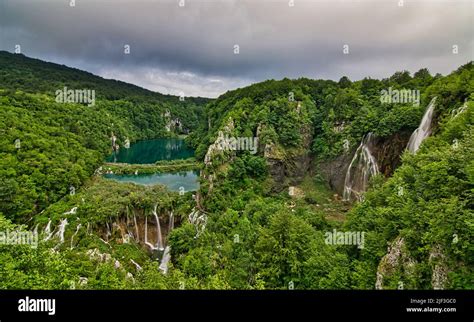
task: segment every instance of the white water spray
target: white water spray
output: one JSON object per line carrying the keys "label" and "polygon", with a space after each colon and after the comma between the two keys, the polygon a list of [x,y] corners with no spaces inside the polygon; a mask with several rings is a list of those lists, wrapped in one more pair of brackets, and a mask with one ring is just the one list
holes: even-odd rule
{"label": "white water spray", "polygon": [[379,173],[378,166],[376,161],[370,150],[370,147],[373,143],[374,136],[369,132],[363,139],[356,151],[352,160],[347,170],[345,178],[343,196],[343,201],[349,201],[353,195],[360,201],[362,200],[362,194],[366,191],[370,177]]}
{"label": "white water spray", "polygon": [[136,217],[134,212],[134,221],[136,233],[136,241],[139,242],[139,233]]}
{"label": "white water spray", "polygon": [[408,151],[412,153],[416,153],[419,148],[421,144],[431,133],[431,125],[434,112],[435,103],[436,101],[436,96],[431,101],[421,121],[419,126],[412,134],[409,140],[407,147]]}
{"label": "white water spray", "polygon": [[44,230],[44,232],[46,236],[44,240],[46,241],[50,239],[52,235],[51,230],[51,220],[50,218]]}
{"label": "white water spray", "polygon": [[66,215],[69,214],[76,214],[78,207],[74,207],[69,211],[62,213]]}
{"label": "white water spray", "polygon": [[164,250],[164,252],[160,263],[159,268],[163,273],[163,274],[167,274],[168,270],[168,264],[171,258],[170,250],[170,246],[166,246],[166,247]]}
{"label": "white water spray", "polygon": [[145,241],[144,241],[147,246],[149,246],[152,251],[155,250],[159,249],[152,244],[153,243],[148,242],[148,230],[147,217],[145,217]]}
{"label": "white water spray", "polygon": [[83,226],[79,223],[76,228],[76,230],[72,237],[71,238],[71,245],[70,249],[72,250],[74,248],[73,246],[73,242],[74,238],[77,234],[79,230],[79,229]]}
{"label": "white water spray", "polygon": [[174,228],[174,215],[172,211],[171,211],[169,219],[169,224],[168,235]]}
{"label": "white water spray", "polygon": [[157,212],[157,208],[158,204],[157,203],[154,205],[153,214],[154,216],[156,221],[157,229],[157,245],[156,247],[161,250],[164,250],[163,243],[161,228],[159,218]]}
{"label": "white water spray", "polygon": [[60,240],[60,243],[63,243],[64,241],[64,237],[65,229],[68,223],[67,218],[65,218],[60,221],[58,233],[57,231],[56,236],[58,236]]}

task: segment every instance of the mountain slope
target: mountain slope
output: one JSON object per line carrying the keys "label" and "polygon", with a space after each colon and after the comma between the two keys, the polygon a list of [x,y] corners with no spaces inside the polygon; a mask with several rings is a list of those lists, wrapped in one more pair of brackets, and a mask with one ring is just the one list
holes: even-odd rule
{"label": "mountain slope", "polygon": [[[101,163],[106,154],[110,152],[110,137],[114,134],[117,138],[117,144],[122,145],[127,138],[131,141],[181,134],[193,130],[200,122],[202,107],[208,100],[200,98],[186,98],[182,101],[177,97],[155,93],[136,86],[112,80],[106,80],[92,74],[63,66],[0,51],[0,121],[1,143],[0,154],[1,158],[0,177],[0,212],[10,218],[22,221],[39,212],[80,186],[94,171]],[[65,88],[76,90],[88,89],[96,91],[96,103],[90,106],[79,103],[66,103],[56,102],[55,91]],[[175,126],[175,122],[179,122],[181,126]]]}
{"label": "mountain slope", "polygon": [[[354,83],[345,77],[338,82],[308,79],[268,81],[226,93],[204,106],[190,102],[173,103],[152,93],[139,94],[142,90],[79,73],[79,83],[54,83],[52,77],[69,82],[76,71],[66,69],[67,76],[58,76],[63,67],[6,55],[20,67],[23,59],[33,67],[25,67],[25,78],[8,66],[4,75],[17,75],[18,89],[10,78],[0,88],[0,229],[26,229],[15,224],[26,222],[31,230],[38,226],[43,239],[36,250],[24,245],[0,245],[1,262],[10,263],[0,267],[0,288],[57,288],[108,289],[112,288],[199,289],[381,289],[472,288],[474,267],[472,246],[474,165],[473,132],[474,69],[470,62],[447,76],[431,76],[424,68],[412,76],[407,72],[398,72],[384,80],[365,79]],[[200,191],[182,196],[157,186],[149,188],[115,182],[91,175],[110,150],[110,136],[113,131],[121,144],[126,137],[133,139],[181,134],[179,127],[167,127],[186,110],[187,103],[191,105],[191,118],[182,120],[192,132],[186,139],[197,148],[197,157],[202,163]],[[340,188],[354,160],[354,169],[363,172],[370,153],[380,170],[364,179],[368,189],[359,200],[342,201]],[[94,106],[56,103],[54,99],[54,86],[87,86],[87,78],[103,92]],[[414,155],[404,152],[411,133],[417,128],[429,103],[436,96],[437,100],[430,129],[431,135]],[[160,252],[151,251],[146,238],[155,238],[164,233],[171,258],[167,275],[162,274],[155,261]],[[381,90],[420,89],[420,102],[387,103],[381,102]],[[247,139],[246,145],[219,144],[228,138]],[[177,227],[157,232],[156,222],[169,227],[172,217]],[[54,69],[37,73],[34,66]],[[40,73],[51,75],[42,84]],[[355,238],[339,240],[340,233]],[[70,195],[70,186],[82,188]],[[25,80],[30,78],[35,85],[30,88]]]}

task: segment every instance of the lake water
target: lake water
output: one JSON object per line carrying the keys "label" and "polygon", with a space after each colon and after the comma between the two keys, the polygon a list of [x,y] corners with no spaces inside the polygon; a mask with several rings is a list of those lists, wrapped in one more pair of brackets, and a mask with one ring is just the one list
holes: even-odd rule
{"label": "lake water", "polygon": [[[168,138],[164,139],[160,139],[141,141],[132,144],[129,149],[121,147],[118,153],[111,154],[106,160],[108,162],[113,162],[135,164],[147,164],[162,160],[172,160],[185,159],[194,156],[194,151],[186,146],[183,139]],[[141,185],[152,185],[161,184],[166,186],[173,191],[179,191],[183,189],[185,192],[198,190],[199,186],[199,171],[183,171],[179,172],[161,173],[129,175],[131,174],[118,175],[114,174],[105,174],[104,177],[110,179],[122,182],[130,182]]]}
{"label": "lake water", "polygon": [[183,139],[169,138],[158,139],[141,141],[131,144],[129,150],[121,146],[118,153],[114,153],[105,160],[108,162],[112,162],[136,164],[147,164],[154,163],[161,160],[170,160],[185,159],[194,156],[194,151],[186,146]]}
{"label": "lake water", "polygon": [[183,191],[194,191],[198,190],[199,186],[199,171],[183,171],[185,172],[171,173],[160,173],[137,175],[125,175],[105,174],[104,177],[110,179],[122,182],[130,182],[141,185],[152,185],[161,184],[167,186],[170,190],[175,191],[180,191],[182,186]]}

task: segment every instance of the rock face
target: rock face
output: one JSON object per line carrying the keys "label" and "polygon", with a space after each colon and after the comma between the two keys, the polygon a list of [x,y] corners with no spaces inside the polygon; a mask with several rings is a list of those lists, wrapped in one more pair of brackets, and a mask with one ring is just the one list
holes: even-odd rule
{"label": "rock face", "polygon": [[171,113],[169,110],[166,110],[164,114],[163,112],[162,115],[161,115],[165,123],[165,128],[167,132],[178,131],[176,130],[183,131],[183,128],[181,120],[178,118],[172,118]]}
{"label": "rock face", "polygon": [[220,135],[208,148],[208,150],[205,156],[204,161],[205,165],[207,166],[211,165],[212,161],[214,160],[215,156],[219,154],[222,155],[222,154],[231,152],[233,151],[223,151],[220,146],[220,142],[222,139],[224,135],[231,135],[231,134],[234,129],[234,123],[231,117],[228,121],[227,123],[219,133]]}
{"label": "rock face", "polygon": [[436,290],[440,290],[445,289],[448,279],[448,272],[449,272],[446,261],[446,258],[440,245],[435,245],[431,251],[429,257],[429,262],[432,267],[432,278],[431,280],[432,288]]}
{"label": "rock face", "polygon": [[354,152],[351,153],[343,154],[330,161],[324,162],[320,162],[317,166],[318,171],[322,176],[328,183],[333,190],[342,195],[344,188],[345,174],[346,176],[347,169],[352,159],[352,155]]}
{"label": "rock face", "polygon": [[[401,156],[405,148],[410,136],[410,132],[400,132],[385,138],[379,138],[375,137],[371,146],[371,150],[377,162],[380,173],[387,177],[391,175],[401,162]],[[347,169],[355,153],[355,148],[353,150],[347,153],[340,155],[332,160],[328,161],[320,162],[316,165],[317,170],[329,184],[331,188],[339,194],[342,194],[344,189],[344,182]]]}
{"label": "rock face", "polygon": [[374,151],[374,155],[379,165],[379,171],[387,177],[392,175],[395,169],[399,166],[401,161],[401,157],[406,147],[406,145],[410,137],[410,133],[405,131],[406,132],[398,132],[384,139],[377,139],[375,144]]}
{"label": "rock face", "polygon": [[412,279],[415,274],[415,260],[409,256],[405,247],[405,240],[401,237],[397,237],[388,248],[387,254],[380,261],[377,272],[376,279],[375,288],[380,290],[386,288],[387,288],[387,280],[393,278],[398,278],[397,286],[400,290],[404,288],[404,282],[403,284],[404,277]]}
{"label": "rock face", "polygon": [[[398,280],[398,288],[406,288],[404,282],[410,287],[409,280],[419,281],[420,277],[415,268],[417,263],[409,254],[404,241],[403,237],[397,237],[388,248],[387,254],[380,261],[377,272],[375,288],[377,289],[394,288],[394,279]],[[436,290],[441,290],[446,288],[449,282],[448,275],[450,271],[447,262],[443,249],[439,244],[433,246],[429,254],[428,262],[431,268],[431,287]]]}
{"label": "rock face", "polygon": [[270,175],[274,183],[273,188],[274,192],[279,192],[288,187],[288,186],[297,185],[303,180],[305,176],[311,173],[313,161],[310,153],[311,149],[312,135],[309,127],[303,127],[300,132],[302,139],[301,144],[297,147],[285,148],[278,144],[271,142],[265,144],[263,156],[266,160]]}
{"label": "rock face", "polygon": [[274,181],[274,190],[279,192],[280,191],[291,185],[298,185],[310,171],[312,162],[312,160],[309,154],[303,154],[299,155],[286,155],[280,159],[271,157],[267,158],[267,164],[269,169],[269,173]]}

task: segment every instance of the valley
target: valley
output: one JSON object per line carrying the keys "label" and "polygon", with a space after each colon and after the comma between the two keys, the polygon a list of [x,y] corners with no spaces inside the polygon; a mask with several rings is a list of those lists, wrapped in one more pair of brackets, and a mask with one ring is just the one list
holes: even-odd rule
{"label": "valley", "polygon": [[[412,75],[404,71],[382,80],[367,78],[352,82],[345,77],[338,82],[329,80],[297,79],[270,80],[229,91],[215,99],[179,97],[156,93],[129,84],[101,78],[85,72],[0,51],[0,228],[36,232],[39,236],[38,247],[0,245],[0,274],[1,289],[400,289],[461,289],[474,287],[473,237],[474,131],[474,70],[471,61],[446,76],[432,75],[424,68]],[[95,88],[95,105],[55,101],[55,89],[64,88]],[[419,104],[380,101],[381,90],[411,88],[420,88]],[[357,241],[327,243],[327,235],[359,236]]]}

